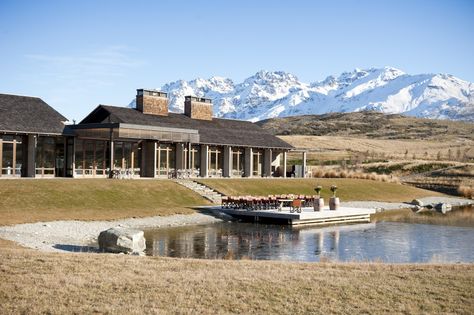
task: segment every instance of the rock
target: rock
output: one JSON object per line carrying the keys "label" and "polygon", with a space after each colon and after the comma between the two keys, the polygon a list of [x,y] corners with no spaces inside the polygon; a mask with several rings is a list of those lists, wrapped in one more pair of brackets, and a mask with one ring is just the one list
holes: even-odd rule
{"label": "rock", "polygon": [[414,211],[417,213],[423,211],[425,208],[421,206],[417,205],[414,206]]}
{"label": "rock", "polygon": [[115,253],[139,253],[144,251],[146,247],[144,235],[144,232],[139,230],[127,228],[119,227],[115,227],[101,232],[98,238],[99,245],[99,249],[103,251]]}
{"label": "rock", "polygon": [[425,206],[424,202],[418,199],[414,199],[411,203],[416,206],[424,207]]}
{"label": "rock", "polygon": [[434,208],[439,212],[443,213],[444,214],[452,210],[452,205],[447,203],[438,203],[440,204],[436,204]]}

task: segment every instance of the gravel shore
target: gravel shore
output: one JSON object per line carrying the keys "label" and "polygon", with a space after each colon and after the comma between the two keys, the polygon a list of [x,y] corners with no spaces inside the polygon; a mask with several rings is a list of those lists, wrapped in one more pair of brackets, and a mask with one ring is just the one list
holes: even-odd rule
{"label": "gravel shore", "polygon": [[196,213],[191,215],[176,215],[163,217],[133,218],[120,220],[106,221],[62,221],[42,222],[27,224],[20,224],[12,226],[0,226],[0,238],[2,238],[14,241],[24,246],[44,251],[55,252],[65,251],[72,252],[95,251],[96,247],[94,245],[100,232],[109,228],[119,226],[141,229],[179,226],[188,225],[213,223],[222,221],[223,220],[210,214]]}
{"label": "gravel shore", "polygon": [[[190,215],[177,215],[162,217],[135,218],[110,221],[62,221],[42,222],[27,224],[21,224],[13,226],[0,226],[0,238],[11,240],[16,242],[23,246],[44,251],[62,252],[66,251],[71,252],[95,251],[96,247],[94,245],[100,232],[109,228],[119,226],[141,229],[180,226],[221,222],[222,220],[214,211],[207,214],[201,213],[197,213]],[[350,202],[342,202],[341,206],[365,208],[374,208],[380,211],[409,208],[414,206],[408,203],[396,203],[369,201],[352,201]],[[474,204],[474,200],[450,197],[429,197],[420,199],[424,204],[433,203],[449,203],[454,206]]]}

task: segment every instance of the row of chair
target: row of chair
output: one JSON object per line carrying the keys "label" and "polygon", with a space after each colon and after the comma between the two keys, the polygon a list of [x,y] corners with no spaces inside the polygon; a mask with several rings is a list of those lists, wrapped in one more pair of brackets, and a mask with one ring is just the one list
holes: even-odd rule
{"label": "row of chair", "polygon": [[248,196],[226,196],[222,197],[222,208],[233,209],[260,210],[264,210],[281,209],[285,202],[290,204],[290,210],[301,209],[301,207],[312,205],[316,197],[317,196],[305,195],[284,194],[282,195],[254,196],[246,195]]}

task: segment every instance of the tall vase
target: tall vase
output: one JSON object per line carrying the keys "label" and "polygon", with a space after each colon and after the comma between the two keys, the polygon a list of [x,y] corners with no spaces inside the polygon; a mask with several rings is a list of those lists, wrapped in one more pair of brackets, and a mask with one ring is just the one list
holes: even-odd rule
{"label": "tall vase", "polygon": [[313,205],[314,207],[314,211],[322,211],[324,206],[324,199],[320,197],[319,198],[315,198]]}
{"label": "tall vase", "polygon": [[340,202],[338,197],[331,197],[329,201],[329,206],[330,210],[337,210],[339,207]]}

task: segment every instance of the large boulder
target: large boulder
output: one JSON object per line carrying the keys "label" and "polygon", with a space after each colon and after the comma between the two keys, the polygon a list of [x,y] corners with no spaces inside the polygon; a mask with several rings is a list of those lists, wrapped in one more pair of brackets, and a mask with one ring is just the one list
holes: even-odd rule
{"label": "large boulder", "polygon": [[452,210],[452,205],[447,203],[440,203],[435,205],[435,208],[437,211],[442,213],[445,214],[450,211]]}
{"label": "large boulder", "polygon": [[138,254],[143,252],[146,248],[145,240],[143,231],[134,229],[119,227],[115,227],[101,232],[98,238],[99,248],[102,251],[116,253],[127,253]]}

